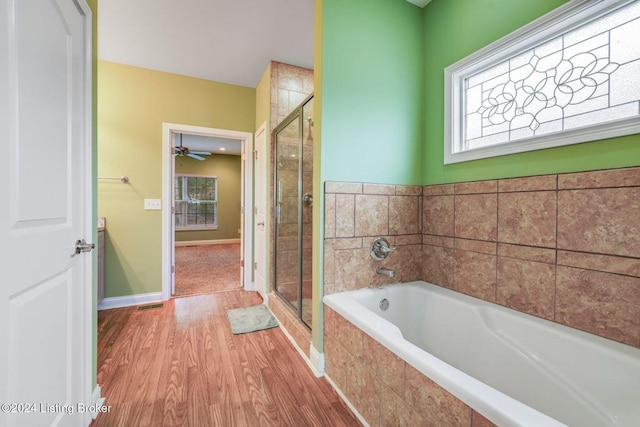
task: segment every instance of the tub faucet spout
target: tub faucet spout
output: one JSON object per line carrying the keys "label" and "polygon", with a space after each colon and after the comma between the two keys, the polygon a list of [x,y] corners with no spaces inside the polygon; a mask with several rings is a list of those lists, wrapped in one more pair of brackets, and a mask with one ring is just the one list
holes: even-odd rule
{"label": "tub faucet spout", "polygon": [[393,278],[395,275],[395,271],[391,269],[385,268],[387,267],[378,266],[376,269],[376,274],[380,275],[384,275],[388,277]]}

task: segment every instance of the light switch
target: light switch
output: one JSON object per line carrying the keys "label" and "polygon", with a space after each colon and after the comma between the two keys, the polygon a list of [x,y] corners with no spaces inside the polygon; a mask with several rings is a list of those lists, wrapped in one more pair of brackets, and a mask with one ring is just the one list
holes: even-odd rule
{"label": "light switch", "polygon": [[161,210],[162,203],[161,199],[144,199],[144,209],[147,210]]}

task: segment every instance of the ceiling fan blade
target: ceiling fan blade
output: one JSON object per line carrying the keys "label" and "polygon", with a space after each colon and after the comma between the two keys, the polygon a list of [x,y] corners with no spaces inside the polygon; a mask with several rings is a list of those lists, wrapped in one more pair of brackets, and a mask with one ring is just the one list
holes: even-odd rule
{"label": "ceiling fan blade", "polygon": [[200,155],[209,155],[213,154],[211,152],[203,151],[193,151],[189,150],[190,153]]}
{"label": "ceiling fan blade", "polygon": [[205,160],[205,158],[198,155],[194,154],[191,152],[187,153],[187,157],[188,156],[201,161]]}

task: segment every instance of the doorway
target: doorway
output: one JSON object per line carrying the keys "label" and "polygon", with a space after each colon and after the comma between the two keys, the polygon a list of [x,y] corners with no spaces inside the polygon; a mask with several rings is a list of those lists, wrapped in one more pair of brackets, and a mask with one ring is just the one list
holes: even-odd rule
{"label": "doorway", "polygon": [[[243,214],[252,204],[252,156],[244,154],[252,152],[252,133],[165,123],[163,127],[163,205],[171,208],[163,210],[162,218],[163,226],[162,247],[163,261],[163,276],[162,291],[164,301],[175,296],[194,294],[194,289],[176,289],[178,269],[186,264],[176,264],[187,258],[187,271],[196,282],[201,277],[211,276],[206,268],[216,266],[224,268],[224,277],[218,276],[217,284],[209,280],[205,292],[220,290],[217,286],[222,280],[229,284],[237,283],[246,290],[254,289],[250,268],[243,268],[253,263],[251,215]],[[230,169],[233,163],[240,163],[240,197],[234,206],[225,206],[224,220],[218,201],[221,195],[221,176],[206,171],[205,163],[216,158],[219,167],[226,163]],[[235,144],[238,157],[213,153],[230,152]],[[235,184],[227,182],[224,191],[228,192]],[[239,214],[240,221],[233,223]]]}
{"label": "doorway", "polygon": [[240,246],[242,192],[241,167],[241,142],[235,139],[206,137],[179,133],[175,136],[179,145],[174,147],[174,216],[175,266],[174,297],[206,294],[240,288],[242,283],[238,270],[241,261]]}

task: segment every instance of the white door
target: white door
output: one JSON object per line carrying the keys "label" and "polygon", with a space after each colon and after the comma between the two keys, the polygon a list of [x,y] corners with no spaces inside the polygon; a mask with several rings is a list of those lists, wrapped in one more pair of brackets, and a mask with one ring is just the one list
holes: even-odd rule
{"label": "white door", "polygon": [[246,149],[247,141],[241,141],[241,192],[240,227],[240,283],[241,287],[245,287],[244,275],[245,255],[245,211],[245,179],[246,167],[245,163],[246,159]]}
{"label": "white door", "polygon": [[91,221],[91,73],[90,52],[91,17],[89,8],[83,0],[0,0],[0,207],[0,382],[0,426],[80,426],[89,424],[90,415],[78,410],[78,404],[89,404],[91,389],[91,349],[92,253],[74,255],[76,239],[91,239],[93,228]]}
{"label": "white door", "polygon": [[178,146],[176,139],[178,134],[174,133],[170,133],[171,142],[169,167],[170,173],[170,178],[171,182],[169,186],[170,196],[170,227],[168,248],[170,255],[170,295],[165,295],[164,300],[168,299],[176,293],[175,282],[175,224],[176,220],[175,203],[176,198],[175,189],[175,162],[174,147]]}
{"label": "white door", "polygon": [[255,219],[255,277],[256,289],[263,297],[266,303],[267,298],[266,281],[266,233],[265,220],[266,216],[267,174],[266,154],[267,150],[267,141],[266,122],[261,125],[256,133],[255,138],[255,169],[254,183],[255,205],[254,211]]}

